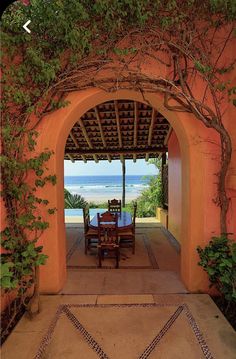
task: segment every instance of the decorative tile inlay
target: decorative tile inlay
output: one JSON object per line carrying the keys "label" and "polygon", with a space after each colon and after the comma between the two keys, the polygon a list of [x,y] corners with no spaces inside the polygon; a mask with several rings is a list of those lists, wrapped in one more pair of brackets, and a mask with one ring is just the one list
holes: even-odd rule
{"label": "decorative tile inlay", "polygon": [[92,336],[84,327],[69,309],[68,306],[64,305],[63,310],[76,329],[79,330],[83,337],[91,348],[96,352],[99,358],[104,359],[109,359],[109,358],[105,353],[101,347],[97,342]]}
{"label": "decorative tile inlay", "polygon": [[148,255],[149,259],[153,269],[159,269],[159,267],[155,256],[151,246],[150,243],[150,241],[148,237],[144,232],[143,234],[143,238],[144,242]]}
{"label": "decorative tile inlay", "polygon": [[67,263],[79,245],[82,239],[82,237],[80,234],[79,237],[73,244],[67,253],[66,258]]}
{"label": "decorative tile inlay", "polygon": [[[162,328],[138,357],[138,359],[145,359],[149,358],[154,349],[157,348],[159,343],[182,314],[186,316],[188,322],[196,339],[196,342],[200,347],[203,354],[206,359],[214,359],[204,338],[195,320],[186,304],[111,304],[70,304],[59,306],[55,316],[50,325],[47,332],[43,338],[34,359],[41,359],[45,356],[45,352],[52,338],[57,323],[61,316],[65,315],[75,328],[82,336],[89,346],[97,355],[101,359],[111,359],[91,334],[82,324],[78,318],[72,313],[70,309],[77,308],[118,308],[122,309],[127,307],[132,308],[153,308],[176,307],[176,309],[163,326]],[[78,352],[74,354],[77,356]]]}
{"label": "decorative tile inlay", "polygon": [[147,347],[144,351],[139,358],[140,359],[145,359],[149,357],[151,353],[155,348],[162,338],[170,328],[181,313],[183,310],[183,306],[179,306],[177,309],[164,326],[161,330]]}

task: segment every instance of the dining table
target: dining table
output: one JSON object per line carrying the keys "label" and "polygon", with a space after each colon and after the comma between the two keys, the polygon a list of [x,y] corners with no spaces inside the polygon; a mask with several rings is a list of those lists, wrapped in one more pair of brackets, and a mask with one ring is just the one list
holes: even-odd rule
{"label": "dining table", "polygon": [[[125,211],[121,211],[123,212],[117,213],[118,217],[118,222],[117,227],[118,225],[118,231],[122,231],[125,230],[131,226],[132,226],[132,217],[130,213]],[[89,227],[93,229],[98,229],[98,222],[97,213],[92,219],[90,222]],[[104,211],[100,213],[104,213]]]}

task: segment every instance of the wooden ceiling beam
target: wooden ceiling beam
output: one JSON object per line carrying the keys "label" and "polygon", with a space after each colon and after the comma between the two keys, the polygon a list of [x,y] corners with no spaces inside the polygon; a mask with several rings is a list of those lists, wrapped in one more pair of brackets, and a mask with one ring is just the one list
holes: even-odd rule
{"label": "wooden ceiling beam", "polygon": [[93,147],[88,135],[85,127],[81,118],[78,121],[79,124],[82,131],[84,137],[90,149],[94,148]]}
{"label": "wooden ceiling beam", "polygon": [[[105,138],[104,133],[101,122],[99,111],[97,107],[94,108],[95,112],[95,113],[97,120],[99,128],[102,141],[104,148],[106,148],[107,147]],[[109,154],[107,154],[107,158],[109,162],[111,162],[111,158]]]}
{"label": "wooden ceiling beam", "polygon": [[[134,139],[133,143],[135,148],[137,145],[138,129],[138,119],[139,115],[138,110],[138,104],[135,100],[134,105]],[[136,162],[136,156],[137,158],[136,154],[133,154],[133,162]]]}
{"label": "wooden ceiling beam", "polygon": [[[120,157],[119,155],[117,156],[113,155],[112,157],[112,161],[120,161]],[[99,162],[102,161],[107,161],[107,158],[105,154],[103,158],[99,158]],[[152,156],[150,153],[150,158],[157,158],[157,152],[155,155],[155,152]],[[124,160],[131,160],[132,162],[132,154],[131,157],[125,157],[124,155]],[[92,158],[87,157],[87,161],[90,162],[88,161],[94,162],[94,159]],[[76,157],[75,162],[77,161],[81,161],[82,163],[82,159],[81,158],[77,158]],[[145,153],[144,156],[139,157],[136,159],[145,159]],[[69,158],[65,158],[65,160],[67,159]]]}
{"label": "wooden ceiling beam", "polygon": [[99,161],[97,157],[97,155],[93,154],[93,155],[94,160],[97,164]]}
{"label": "wooden ceiling beam", "polygon": [[106,154],[112,155],[114,154],[122,156],[122,155],[143,154],[150,153],[148,154],[164,152],[168,151],[166,146],[157,146],[155,147],[151,147],[126,149],[122,148],[123,149],[117,148],[119,149],[115,148],[97,149],[96,148],[87,150],[79,150],[81,151],[75,150],[68,150],[67,153],[71,155],[76,154],[81,156],[82,155],[108,155]]}
{"label": "wooden ceiling beam", "polygon": [[[90,149],[93,149],[93,146],[90,140],[85,127],[81,118],[78,121],[79,124],[82,131],[84,137]],[[97,157],[94,153],[93,155],[94,160],[97,164],[99,162]]]}
{"label": "wooden ceiling beam", "polygon": [[[77,149],[79,149],[79,147],[80,147],[78,142],[73,133],[71,129],[71,131],[69,135],[74,143]],[[87,161],[85,156],[81,156],[85,164]]]}
{"label": "wooden ceiling beam", "polygon": [[125,159],[123,154],[121,155],[120,156],[120,162],[123,163],[124,163]]}
{"label": "wooden ceiling beam", "polygon": [[[122,148],[122,137],[121,132],[120,121],[118,105],[118,101],[116,100],[114,101],[115,111],[116,119],[117,131],[118,135],[119,147]],[[124,156],[121,155],[120,158],[121,163],[125,162],[124,161]]]}
{"label": "wooden ceiling beam", "polygon": [[164,145],[167,145],[168,141],[172,131],[172,127],[170,125],[169,130],[170,131],[168,131],[164,140]]}
{"label": "wooden ceiling beam", "polygon": [[[154,109],[152,109],[152,113],[151,122],[149,129],[148,138],[148,146],[150,146],[152,142],[153,133],[155,118],[156,114],[156,110]],[[146,153],[145,161],[148,161],[149,159],[149,155],[150,154]]]}
{"label": "wooden ceiling beam", "polygon": [[72,155],[68,154],[65,154],[68,156],[69,160],[71,160],[72,164],[73,162],[74,164],[75,160]]}
{"label": "wooden ceiling beam", "polygon": [[[155,110],[148,106],[145,106],[136,101],[133,101],[128,103],[116,100],[101,104],[104,106],[96,106],[92,108],[83,116],[78,120],[71,132],[70,138],[75,142],[71,147],[72,141],[68,141],[68,146],[72,151],[66,148],[65,153],[65,158],[69,158],[67,154],[71,155],[72,160],[81,160],[81,158],[85,161],[94,159],[97,163],[99,158],[110,161],[114,158],[119,159],[122,163],[127,157],[136,162],[138,158],[145,158],[147,161],[156,154],[167,151],[167,144],[171,131],[169,124],[163,116]],[[78,136],[82,136],[80,141],[77,140]],[[76,127],[79,133],[74,131]],[[109,120],[105,117],[111,117]]]}
{"label": "wooden ceiling beam", "polygon": [[119,147],[122,148],[122,138],[120,124],[119,112],[118,105],[118,101],[116,100],[114,101],[115,111],[116,118],[117,130],[119,143]]}
{"label": "wooden ceiling beam", "polygon": [[156,114],[156,110],[154,109],[152,109],[152,113],[151,122],[149,129],[148,140],[148,146],[150,146],[152,142],[152,137],[154,126],[155,118]]}

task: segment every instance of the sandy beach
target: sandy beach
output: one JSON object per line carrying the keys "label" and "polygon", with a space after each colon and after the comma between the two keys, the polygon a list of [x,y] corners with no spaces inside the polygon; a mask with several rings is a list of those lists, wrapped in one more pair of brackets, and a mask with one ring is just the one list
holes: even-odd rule
{"label": "sandy beach", "polygon": [[[76,224],[77,225],[83,226],[83,217],[81,216],[65,216],[65,223],[68,225],[72,224],[72,226]],[[141,223],[144,224],[153,223],[160,224],[156,217],[149,217],[145,218],[136,218],[137,223]]]}
{"label": "sandy beach", "polygon": [[[111,175],[107,176],[65,176],[65,180],[64,187],[73,195],[77,194],[81,196],[88,202],[93,202],[98,204],[106,202],[110,199],[122,199],[122,176]],[[125,189],[126,203],[130,202],[136,199],[147,186],[148,184],[148,178],[144,179],[142,175],[127,175],[126,180]]]}
{"label": "sandy beach", "polygon": [[[106,193],[102,193],[104,192],[98,193],[96,191],[95,195],[91,190],[91,193],[86,193],[84,196],[82,192],[81,194],[87,202],[92,202],[97,204],[106,202],[111,199],[115,198],[118,199],[122,199],[122,194],[118,195],[119,194],[115,194],[113,197],[112,194]],[[127,193],[126,196],[126,203],[127,203],[138,198],[136,193]]]}

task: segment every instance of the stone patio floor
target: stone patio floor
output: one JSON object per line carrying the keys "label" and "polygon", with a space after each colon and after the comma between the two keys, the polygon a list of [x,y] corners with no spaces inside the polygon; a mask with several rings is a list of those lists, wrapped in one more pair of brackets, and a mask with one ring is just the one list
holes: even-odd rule
{"label": "stone patio floor", "polygon": [[101,358],[120,359],[152,358],[169,359],[198,359],[203,358],[236,359],[236,334],[208,295],[202,294],[170,294],[166,295],[54,295],[41,297],[41,313],[31,320],[25,315],[18,324],[3,346],[2,351],[2,359],[54,358],[59,359],[65,358],[72,359],[76,358],[85,359]]}
{"label": "stone patio floor", "polygon": [[[66,284],[59,295],[41,295],[41,312],[32,319],[24,315],[2,347],[1,354],[3,359],[26,359],[37,358],[60,359],[65,358],[94,359],[98,358],[107,359],[202,359],[236,359],[236,333],[227,321],[209,296],[205,294],[189,294],[181,281],[179,273],[179,263],[180,257],[176,249],[157,223],[153,219],[137,225],[137,232],[140,236],[137,248],[137,259],[123,252],[123,268],[117,269],[108,268],[96,269],[96,257],[92,256],[85,258],[80,254],[84,251],[78,238],[81,228],[78,224],[72,224],[67,228],[68,250],[67,254],[68,276]],[[146,239],[141,239],[144,234]]]}

